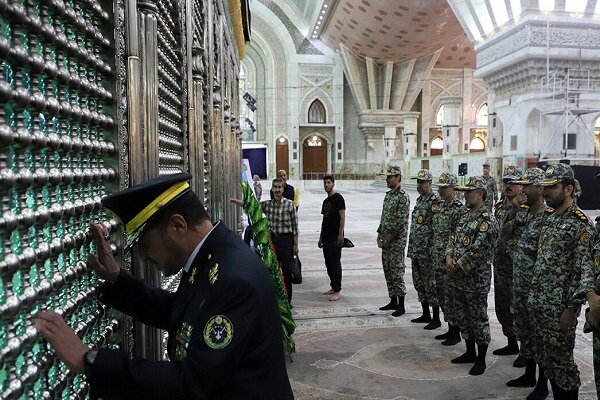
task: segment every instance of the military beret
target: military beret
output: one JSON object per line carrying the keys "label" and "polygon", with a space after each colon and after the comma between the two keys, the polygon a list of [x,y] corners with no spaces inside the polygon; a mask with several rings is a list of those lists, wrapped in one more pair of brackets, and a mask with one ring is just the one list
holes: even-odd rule
{"label": "military beret", "polygon": [[459,191],[469,191],[478,189],[483,190],[487,192],[486,183],[483,177],[479,176],[475,176],[470,178],[468,183],[465,185],[461,185],[456,187],[455,189]]}
{"label": "military beret", "polygon": [[379,174],[381,175],[390,176],[401,175],[401,170],[399,166],[389,166],[386,172],[384,173]]}
{"label": "military beret", "polygon": [[125,228],[127,239],[125,249],[130,248],[139,240],[151,220],[165,207],[190,190],[190,183],[191,175],[186,173],[180,173],[156,177],[119,192],[109,195],[101,200],[102,205],[110,211],[120,222]]}
{"label": "military beret", "polygon": [[505,180],[518,180],[522,179],[522,171],[515,166],[513,165],[506,165],[504,169],[502,179]]}
{"label": "military beret", "polygon": [[539,185],[544,179],[544,171],[539,168],[536,167],[527,169],[522,179],[518,180],[511,181],[516,184],[527,185]]}
{"label": "military beret", "polygon": [[441,187],[456,186],[457,184],[457,179],[456,175],[447,172],[443,172],[440,176],[438,180],[437,186]]}
{"label": "military beret", "polygon": [[418,172],[416,177],[412,179],[414,179],[426,181],[432,181],[432,175],[430,171],[426,169],[423,169]]}
{"label": "military beret", "polygon": [[541,185],[546,186],[551,186],[556,184],[564,180],[569,179],[571,180],[574,179],[574,173],[571,167],[566,164],[561,163],[557,164],[550,165],[546,168],[544,179],[541,183]]}

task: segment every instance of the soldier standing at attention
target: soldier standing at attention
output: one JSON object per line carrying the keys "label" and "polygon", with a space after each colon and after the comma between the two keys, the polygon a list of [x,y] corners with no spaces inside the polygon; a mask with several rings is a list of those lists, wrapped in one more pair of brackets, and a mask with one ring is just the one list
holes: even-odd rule
{"label": "soldier standing at attention", "polygon": [[385,174],[387,185],[391,190],[386,193],[383,204],[383,208],[379,226],[377,240],[378,247],[382,249],[382,263],[390,299],[390,303],[380,308],[380,310],[395,310],[391,315],[397,317],[405,314],[404,300],[406,289],[404,281],[405,267],[404,258],[408,229],[408,220],[410,205],[410,198],[401,187],[401,172],[399,166],[390,166]]}
{"label": "soldier standing at attention", "polygon": [[495,204],[498,199],[498,190],[495,178],[490,175],[490,165],[488,161],[485,161],[483,165],[482,164],[483,170],[483,177],[486,183],[487,196],[486,199],[485,204],[488,209],[488,212],[492,213],[493,209],[493,205]]}
{"label": "soldier standing at attention", "polygon": [[541,183],[544,188],[544,195],[547,205],[555,209],[545,222],[540,239],[528,301],[528,308],[531,314],[532,338],[535,354],[539,357],[545,373],[550,381],[555,399],[577,399],[580,383],[579,372],[573,356],[577,318],[586,295],[594,291],[592,254],[591,249],[592,225],[585,214],[574,204],[574,174],[570,166],[561,163],[547,167],[545,178]]}
{"label": "soldier standing at attention", "polygon": [[432,229],[433,233],[432,254],[433,265],[435,272],[435,278],[437,298],[439,304],[444,314],[444,320],[448,323],[449,331],[434,338],[438,340],[443,340],[442,344],[448,346],[458,344],[461,340],[459,327],[452,309],[452,300],[448,285],[448,270],[446,266],[445,255],[447,245],[451,236],[454,232],[459,219],[461,215],[465,210],[463,205],[456,194],[454,188],[457,184],[457,179],[456,175],[445,172],[440,175],[437,185],[440,198],[437,203],[432,205],[434,211]]}
{"label": "soldier standing at attention", "polygon": [[[588,301],[590,310],[586,315],[586,321],[589,327],[593,329],[593,352],[594,372],[597,395],[600,396],[600,294],[600,215],[595,219],[595,230],[592,247],[592,253],[594,261],[594,276],[595,290],[587,293],[586,297]],[[600,174],[595,177],[600,180]]]}
{"label": "soldier standing at attention", "polygon": [[[433,205],[439,201],[439,197],[432,191],[432,173],[424,168],[417,173],[417,190],[420,195],[417,199],[412,214],[407,256],[412,259],[412,273],[413,283],[418,295],[418,299],[422,306],[422,315],[410,321],[417,323],[428,323],[424,329],[431,330],[440,327],[439,308],[435,288],[435,278],[432,259],[432,237]],[[433,311],[433,320],[429,308],[430,303]]]}
{"label": "soldier standing at attention", "polygon": [[[519,348],[514,329],[514,320],[512,312],[512,296],[513,264],[512,255],[514,243],[511,236],[512,232],[507,232],[504,228],[507,223],[514,218],[518,207],[514,206],[512,200],[522,191],[523,186],[514,182],[522,178],[522,172],[512,165],[508,165],[504,169],[503,177],[504,191],[504,198],[495,206],[495,217],[499,228],[499,232],[494,259],[494,295],[496,315],[502,327],[502,332],[507,338],[508,342],[507,346],[493,351],[493,355],[510,355],[519,354]],[[513,366],[524,366],[523,357],[518,357]]]}
{"label": "soldier standing at attention", "polygon": [[524,185],[523,192],[513,199],[513,205],[520,207],[514,219],[507,228],[512,229],[515,240],[513,259],[513,308],[516,337],[521,343],[521,353],[525,359],[525,374],[506,383],[508,387],[536,387],[527,399],[545,399],[548,394],[547,381],[543,367],[539,364],[539,377],[536,384],[536,359],[540,359],[534,354],[531,341],[531,328],[530,313],[527,303],[533,271],[537,256],[538,244],[544,222],[554,210],[546,206],[543,195],[543,188],[540,184],[544,178],[544,171],[539,168],[531,168],[526,171],[523,180],[514,182]]}
{"label": "soldier standing at attention", "polygon": [[[468,209],[460,218],[455,232],[449,241],[446,253],[446,261],[449,272],[449,282],[453,290],[454,310],[462,334],[466,342],[466,353],[450,361],[455,364],[474,363],[468,374],[472,375],[482,375],[486,368],[485,358],[490,340],[489,320],[487,313],[487,300],[491,284],[491,265],[498,228],[494,218],[485,208],[486,188],[485,183],[482,177],[471,177],[469,183],[465,186],[457,186],[457,190],[465,191],[465,204]],[[474,348],[477,343],[477,354]]]}

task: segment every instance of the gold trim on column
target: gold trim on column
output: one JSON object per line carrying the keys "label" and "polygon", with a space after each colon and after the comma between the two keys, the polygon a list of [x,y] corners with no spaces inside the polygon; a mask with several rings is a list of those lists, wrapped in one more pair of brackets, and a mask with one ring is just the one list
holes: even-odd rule
{"label": "gold trim on column", "polygon": [[243,22],[241,0],[228,0],[229,8],[231,15],[232,26],[236,42],[238,53],[239,58],[242,59],[245,57],[245,40]]}

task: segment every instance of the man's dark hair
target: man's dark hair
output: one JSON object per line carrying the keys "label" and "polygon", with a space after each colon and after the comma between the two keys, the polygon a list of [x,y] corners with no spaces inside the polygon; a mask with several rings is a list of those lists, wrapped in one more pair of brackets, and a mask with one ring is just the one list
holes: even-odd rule
{"label": "man's dark hair", "polygon": [[178,214],[183,216],[187,224],[194,226],[199,224],[206,219],[210,221],[210,217],[207,212],[203,204],[198,197],[193,191],[188,191],[163,209],[151,220],[149,228],[153,226],[158,226],[165,227],[171,215]]}
{"label": "man's dark hair", "polygon": [[326,175],[323,177],[323,181],[329,180],[333,183],[335,183],[335,179],[333,175]]}
{"label": "man's dark hair", "polygon": [[563,189],[570,185],[573,187],[572,195],[575,199],[575,190],[576,186],[575,181],[574,179],[564,179],[561,181],[557,183],[560,183],[562,185]]}
{"label": "man's dark hair", "polygon": [[283,179],[279,178],[274,178],[272,181],[272,185],[276,184],[274,183],[279,183],[284,186],[285,186],[285,181]]}

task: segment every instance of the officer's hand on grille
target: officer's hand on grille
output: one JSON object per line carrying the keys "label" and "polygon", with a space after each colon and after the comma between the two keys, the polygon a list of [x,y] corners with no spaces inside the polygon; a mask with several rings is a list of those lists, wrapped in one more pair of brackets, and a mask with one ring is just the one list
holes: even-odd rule
{"label": "officer's hand on grille", "polygon": [[575,329],[577,322],[576,314],[570,309],[567,308],[563,310],[560,319],[560,327],[562,334],[566,334],[570,331]]}
{"label": "officer's hand on grille", "polygon": [[40,312],[35,317],[35,324],[38,331],[50,344],[54,348],[57,357],[67,365],[72,372],[79,373],[83,373],[85,369],[84,357],[89,349],[81,340],[77,335],[67,324],[62,317],[53,312]]}
{"label": "officer's hand on grille", "polygon": [[87,261],[88,266],[95,270],[102,279],[108,280],[114,283],[118,277],[121,269],[114,258],[110,244],[107,239],[108,235],[108,232],[105,226],[101,224],[90,223],[90,228],[97,251],[97,255],[89,255]]}

